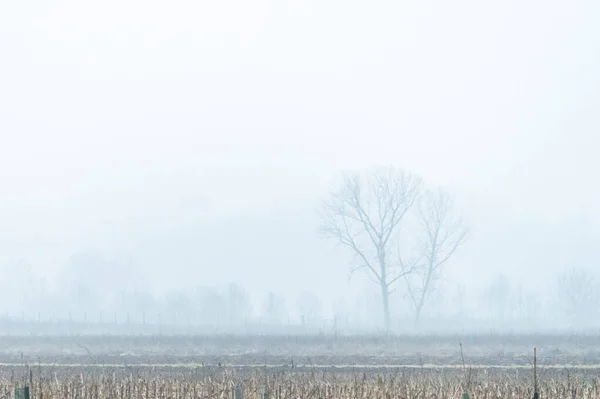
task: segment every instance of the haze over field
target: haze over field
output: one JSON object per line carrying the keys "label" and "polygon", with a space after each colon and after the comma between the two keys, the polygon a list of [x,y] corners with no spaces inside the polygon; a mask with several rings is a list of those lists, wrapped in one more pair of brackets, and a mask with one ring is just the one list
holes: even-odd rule
{"label": "haze over field", "polygon": [[[388,165],[418,175],[428,187],[442,187],[453,196],[470,235],[444,266],[435,295],[425,310],[429,317],[455,317],[502,320],[554,316],[552,321],[583,325],[596,312],[598,296],[575,295],[597,291],[600,187],[596,183],[600,96],[600,3],[593,1],[444,1],[226,0],[220,2],[112,0],[95,3],[59,0],[32,4],[5,0],[0,6],[0,311],[11,315],[92,314],[114,308],[167,313],[198,310],[188,297],[202,297],[206,307],[220,298],[211,287],[231,299],[231,282],[245,290],[236,308],[245,315],[275,314],[280,322],[293,322],[321,307],[322,318],[343,317],[381,324],[379,289],[364,272],[349,273],[355,264],[352,252],[319,235],[319,207],[345,171],[367,172]],[[393,318],[413,317],[402,283],[391,298]],[[571,320],[571,312],[585,302],[587,311]]]}

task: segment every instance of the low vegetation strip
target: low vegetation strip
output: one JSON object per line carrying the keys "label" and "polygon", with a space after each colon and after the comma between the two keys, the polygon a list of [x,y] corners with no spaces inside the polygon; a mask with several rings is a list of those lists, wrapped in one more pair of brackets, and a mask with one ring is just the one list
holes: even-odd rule
{"label": "low vegetation strip", "polygon": [[[174,369],[192,369],[204,368],[215,369],[219,368],[244,369],[276,369],[284,371],[295,371],[326,370],[330,371],[339,370],[344,371],[367,370],[460,370],[464,369],[462,365],[439,364],[425,364],[421,365],[413,364],[398,365],[394,364],[270,364],[249,364],[215,363],[101,363],[52,363],[36,362],[31,364],[27,363],[0,363],[0,367],[15,369],[21,367],[40,367],[57,369],[62,368],[124,368],[141,370],[146,369],[159,369],[163,368]],[[552,364],[541,367],[543,369],[570,370],[597,370],[600,377],[600,364]],[[497,369],[502,370],[531,370],[531,365],[515,364],[507,365],[479,364],[467,366],[472,369],[483,370]]]}
{"label": "low vegetation strip", "polygon": [[535,345],[538,349],[538,361],[540,365],[584,365],[593,366],[600,363],[600,337],[591,335],[573,336],[530,335],[526,336],[465,335],[461,336],[408,336],[404,337],[356,336],[148,336],[141,337],[123,336],[64,336],[46,337],[24,336],[0,337],[0,363],[18,364],[24,361],[60,364],[214,364],[222,363],[244,365],[307,363],[323,365],[382,365],[403,366],[431,364],[438,366],[454,365],[460,367],[463,363],[460,347],[462,343],[466,363],[477,366],[529,366],[533,360],[531,350]]}

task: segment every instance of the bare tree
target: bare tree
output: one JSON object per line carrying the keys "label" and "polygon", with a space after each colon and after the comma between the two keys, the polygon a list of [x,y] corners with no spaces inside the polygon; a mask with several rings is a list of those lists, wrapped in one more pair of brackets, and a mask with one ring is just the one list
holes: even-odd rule
{"label": "bare tree", "polygon": [[512,301],[512,296],[513,288],[510,281],[506,275],[502,273],[497,275],[486,285],[480,302],[488,309],[490,320],[497,322],[505,322],[509,312],[514,308]]}
{"label": "bare tree", "polygon": [[273,292],[269,292],[264,301],[263,306],[263,315],[267,323],[272,324],[280,324],[284,322],[284,319],[287,314],[287,310],[285,300],[283,297]]}
{"label": "bare tree", "polygon": [[600,283],[596,274],[591,270],[583,268],[575,267],[567,270],[559,276],[557,283],[557,293],[558,308],[562,308],[565,314],[573,326],[577,325],[581,326],[585,323],[595,319],[598,315],[598,305],[600,297],[599,293]]}
{"label": "bare tree", "polygon": [[231,283],[227,289],[226,298],[229,320],[230,324],[243,324],[251,313],[252,311],[252,306],[249,293],[245,288],[239,285]]}
{"label": "bare tree", "polygon": [[399,259],[403,270],[411,270],[415,272],[403,275],[407,286],[408,295],[415,311],[415,324],[419,322],[424,306],[434,291],[436,283],[441,276],[443,267],[459,247],[465,240],[467,231],[461,218],[456,215],[454,202],[451,196],[442,190],[428,190],[419,198],[419,219],[422,235],[418,245],[416,254],[411,261],[404,260],[399,251]]}
{"label": "bare tree", "polygon": [[322,321],[322,304],[319,298],[315,294],[311,292],[305,291],[300,296],[297,301],[298,307],[302,321],[302,324],[314,325]]}
{"label": "bare tree", "polygon": [[411,271],[400,269],[392,257],[397,251],[398,237],[401,221],[415,202],[421,187],[420,179],[402,170],[391,167],[373,170],[364,177],[357,173],[344,175],[340,185],[332,189],[329,199],[324,201],[321,215],[322,219],[321,231],[325,236],[333,239],[354,252],[356,263],[351,272],[362,269],[380,288],[383,313],[386,329],[390,328],[390,317],[389,298],[391,285]]}

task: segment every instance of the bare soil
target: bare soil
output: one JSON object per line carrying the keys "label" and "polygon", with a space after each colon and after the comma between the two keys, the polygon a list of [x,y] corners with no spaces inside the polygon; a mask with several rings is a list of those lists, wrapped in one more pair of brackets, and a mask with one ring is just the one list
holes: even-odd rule
{"label": "bare soil", "polygon": [[473,335],[469,336],[406,336],[392,337],[370,336],[85,336],[36,337],[32,336],[0,336],[0,364],[7,366],[29,364],[112,366],[179,367],[186,368],[219,366],[254,367],[262,366],[292,368],[357,368],[361,369],[420,368],[463,368],[462,344],[465,365],[480,368],[528,369],[532,365],[533,347],[537,347],[538,366],[549,368],[571,368],[600,369],[600,335],[532,335],[522,336],[500,335]]}

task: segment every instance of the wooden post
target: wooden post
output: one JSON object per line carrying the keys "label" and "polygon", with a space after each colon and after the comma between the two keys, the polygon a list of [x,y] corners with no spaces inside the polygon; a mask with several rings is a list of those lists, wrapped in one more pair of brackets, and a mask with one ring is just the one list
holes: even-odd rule
{"label": "wooden post", "polygon": [[15,399],[30,399],[30,391],[28,386],[26,386],[22,388],[15,388],[14,395]]}
{"label": "wooden post", "polygon": [[244,399],[244,396],[242,387],[240,384],[236,384],[234,394],[234,399]]}
{"label": "wooden post", "polygon": [[539,399],[538,385],[537,376],[537,351],[535,346],[534,348],[534,394],[533,399]]}

